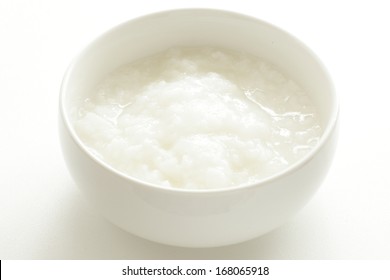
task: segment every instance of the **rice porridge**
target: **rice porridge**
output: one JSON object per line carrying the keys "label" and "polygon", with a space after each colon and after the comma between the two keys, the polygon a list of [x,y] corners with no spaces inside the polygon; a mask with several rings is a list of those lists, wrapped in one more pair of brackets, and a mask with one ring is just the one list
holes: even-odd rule
{"label": "rice porridge", "polygon": [[189,189],[207,189],[224,188],[257,182],[283,170],[303,156],[317,144],[322,134],[318,113],[305,91],[287,76],[261,59],[245,53],[210,47],[193,48],[174,48],[121,67],[110,74],[97,85],[77,109],[74,118],[75,131],[93,154],[121,172],[142,181],[167,187]]}

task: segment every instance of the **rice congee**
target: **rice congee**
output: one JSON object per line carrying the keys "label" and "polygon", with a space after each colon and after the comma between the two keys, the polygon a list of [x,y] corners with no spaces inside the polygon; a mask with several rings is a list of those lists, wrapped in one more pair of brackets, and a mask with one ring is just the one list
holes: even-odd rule
{"label": "rice congee", "polygon": [[192,48],[176,47],[123,66],[111,73],[95,86],[74,112],[74,124],[77,134],[95,156],[122,173],[141,181],[169,188],[196,189],[210,189],[225,188],[254,183],[280,172],[309,152],[318,142],[322,133],[319,116],[307,93],[287,75],[262,59],[246,53],[210,47],[196,47]]}

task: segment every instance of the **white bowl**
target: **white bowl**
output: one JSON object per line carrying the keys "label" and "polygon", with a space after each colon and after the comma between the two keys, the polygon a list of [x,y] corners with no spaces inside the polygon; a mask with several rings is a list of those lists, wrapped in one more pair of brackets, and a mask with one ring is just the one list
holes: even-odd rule
{"label": "white bowl", "polygon": [[[226,245],[245,241],[269,232],[285,222],[307,203],[319,186],[328,171],[336,144],[336,133],[338,106],[332,82],[319,59],[302,43],[287,33],[269,24],[254,18],[225,11],[202,9],[190,9],[168,11],[150,15],[129,21],[107,32],[90,44],[75,60],[67,71],[61,88],[60,105],[60,137],[64,156],[70,172],[78,186],[107,219],[121,228],[138,236],[154,241],[171,245],[191,247],[209,247]],[[282,172],[255,184],[215,190],[191,190],[171,189],[145,183],[130,177],[114,169],[90,153],[75,132],[70,115],[75,105],[86,96],[86,92],[107,74],[121,65],[166,49],[173,46],[200,46],[203,45],[214,46],[244,51],[266,59],[290,75],[308,91],[322,118],[323,134],[319,144],[303,158]]]}

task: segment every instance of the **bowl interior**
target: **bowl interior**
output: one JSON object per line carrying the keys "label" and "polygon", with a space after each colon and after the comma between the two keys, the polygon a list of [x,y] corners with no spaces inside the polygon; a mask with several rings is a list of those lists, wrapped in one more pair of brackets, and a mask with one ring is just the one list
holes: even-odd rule
{"label": "bowl interior", "polygon": [[273,64],[296,80],[310,95],[320,114],[325,138],[333,128],[337,114],[337,104],[332,84],[326,71],[322,64],[314,54],[296,38],[281,30],[269,24],[253,18],[225,11],[198,9],[189,9],[163,12],[142,17],[125,23],[107,32],[90,44],[76,59],[67,72],[62,89],[61,97],[62,113],[68,127],[78,143],[82,145],[72,127],[72,119],[75,115],[78,104],[83,101],[93,87],[107,74],[122,65],[143,57],[148,56],[175,46],[212,46],[248,52],[261,58]]}

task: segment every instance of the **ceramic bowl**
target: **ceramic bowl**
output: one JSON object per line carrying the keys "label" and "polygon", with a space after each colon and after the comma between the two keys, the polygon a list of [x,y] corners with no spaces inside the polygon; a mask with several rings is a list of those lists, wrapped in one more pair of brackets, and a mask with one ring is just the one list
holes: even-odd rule
{"label": "ceramic bowl", "polygon": [[[87,46],[74,61],[66,72],[60,92],[60,117],[59,126],[61,143],[65,160],[72,177],[85,195],[100,212],[112,223],[133,234],[149,240],[171,245],[190,247],[214,247],[242,242],[264,234],[283,224],[308,202],[320,185],[329,169],[336,145],[338,106],[334,88],[325,68],[316,55],[302,43],[290,34],[274,26],[252,17],[226,11],[203,9],[186,9],[161,12],[128,21],[108,31]],[[206,45],[242,51],[262,57],[287,73],[308,91],[320,114],[323,128],[323,134],[318,145],[300,160],[285,170],[255,184],[215,190],[193,190],[171,189],[145,183],[130,177],[114,169],[89,151],[76,134],[72,122],[72,116],[76,105],[97,82],[110,72],[122,65],[175,46],[204,46]]]}

